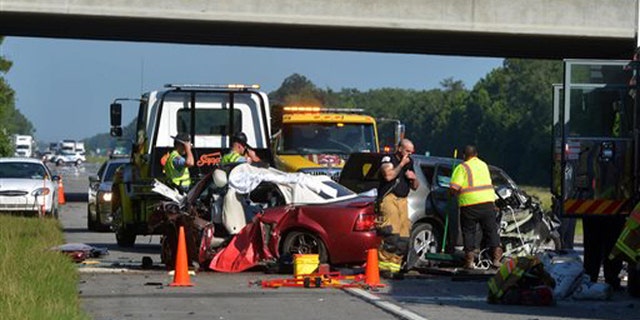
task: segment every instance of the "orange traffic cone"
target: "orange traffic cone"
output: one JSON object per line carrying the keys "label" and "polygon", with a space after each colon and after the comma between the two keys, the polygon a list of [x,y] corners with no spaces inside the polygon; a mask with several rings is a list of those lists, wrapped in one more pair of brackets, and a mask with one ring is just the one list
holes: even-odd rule
{"label": "orange traffic cone", "polygon": [[377,286],[381,286],[380,281],[380,277],[378,255],[378,251],[376,248],[368,249],[368,254],[367,258],[365,274],[365,283],[370,286],[376,287]]}
{"label": "orange traffic cone", "polygon": [[65,204],[66,202],[64,192],[64,187],[62,182],[62,178],[60,177],[58,181],[58,204]]}
{"label": "orange traffic cone", "polygon": [[170,286],[194,286],[190,281],[188,270],[188,261],[184,228],[183,226],[180,226],[175,267],[174,275],[174,279]]}

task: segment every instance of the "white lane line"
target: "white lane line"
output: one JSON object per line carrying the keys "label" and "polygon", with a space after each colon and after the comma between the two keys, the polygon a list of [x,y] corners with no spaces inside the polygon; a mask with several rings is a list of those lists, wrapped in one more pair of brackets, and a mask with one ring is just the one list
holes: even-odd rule
{"label": "white lane line", "polygon": [[407,309],[388,301],[381,298],[362,289],[358,288],[345,288],[343,290],[350,294],[358,297],[386,311],[399,318],[407,320],[429,320]]}
{"label": "white lane line", "polygon": [[485,302],[487,297],[469,296],[445,297],[431,297],[409,296],[398,296],[394,295],[393,298],[396,300],[402,300],[422,302],[432,302],[445,301],[466,302]]}

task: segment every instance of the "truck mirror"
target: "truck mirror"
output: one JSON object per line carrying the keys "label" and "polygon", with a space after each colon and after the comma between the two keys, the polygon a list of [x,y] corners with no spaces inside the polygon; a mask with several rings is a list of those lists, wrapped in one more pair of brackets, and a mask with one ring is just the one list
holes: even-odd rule
{"label": "truck mirror", "polygon": [[116,127],[112,127],[110,133],[111,136],[114,137],[121,137],[122,135],[122,128],[118,126]]}
{"label": "truck mirror", "polygon": [[122,105],[119,103],[112,103],[110,106],[110,120],[111,126],[116,127],[122,126],[121,125],[121,115]]}

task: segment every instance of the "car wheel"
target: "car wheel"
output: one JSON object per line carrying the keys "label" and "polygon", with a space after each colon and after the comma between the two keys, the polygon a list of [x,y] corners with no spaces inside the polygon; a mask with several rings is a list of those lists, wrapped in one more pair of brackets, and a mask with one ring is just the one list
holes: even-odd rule
{"label": "car wheel", "polygon": [[57,160],[56,162],[56,166],[62,166],[64,163],[64,161],[62,160]]}
{"label": "car wheel", "polygon": [[49,211],[45,212],[45,217],[50,218],[58,219],[58,210],[59,209],[55,208],[51,210],[53,211]]}
{"label": "car wheel", "polygon": [[82,164],[82,160],[79,159],[75,161],[75,165],[78,166],[80,166]]}
{"label": "car wheel", "polygon": [[87,229],[90,231],[95,231],[95,221],[92,219],[91,214],[90,205],[88,205],[87,208]]}
{"label": "car wheel", "polygon": [[325,245],[319,237],[311,233],[302,231],[293,231],[287,235],[283,243],[281,255],[289,255],[292,257],[296,254],[318,254],[320,263],[327,263],[329,262],[327,250]]}
{"label": "car wheel", "polygon": [[425,254],[430,253],[435,253],[440,252],[442,238],[440,230],[428,222],[422,222],[413,227],[410,238],[410,244],[407,255],[407,269],[426,267],[430,267],[433,263],[425,258]]}

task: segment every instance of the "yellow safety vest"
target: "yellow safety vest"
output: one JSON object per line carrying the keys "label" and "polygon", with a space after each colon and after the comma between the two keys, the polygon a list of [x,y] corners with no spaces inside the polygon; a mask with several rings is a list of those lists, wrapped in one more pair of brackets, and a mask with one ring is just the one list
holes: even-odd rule
{"label": "yellow safety vest", "polygon": [[457,166],[452,175],[450,186],[459,192],[458,197],[458,201],[459,207],[469,206],[482,203],[494,202],[495,195],[488,167],[486,163],[476,157],[474,157]]}
{"label": "yellow safety vest", "polygon": [[185,165],[182,170],[177,170],[174,166],[173,160],[177,157],[181,155],[174,149],[170,154],[165,164],[164,169],[166,175],[169,180],[174,184],[178,186],[186,187],[190,186],[191,181],[189,171]]}
{"label": "yellow safety vest", "polygon": [[233,151],[231,151],[223,156],[221,160],[221,164],[223,165],[225,164],[234,163],[238,161],[242,156],[239,154]]}

